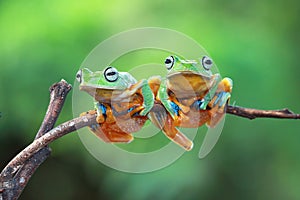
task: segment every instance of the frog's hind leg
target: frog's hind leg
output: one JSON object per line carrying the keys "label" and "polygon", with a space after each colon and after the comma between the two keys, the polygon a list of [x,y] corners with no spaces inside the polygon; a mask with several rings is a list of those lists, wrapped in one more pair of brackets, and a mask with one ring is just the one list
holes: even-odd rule
{"label": "frog's hind leg", "polygon": [[166,136],[174,142],[176,143],[183,148],[188,151],[190,151],[193,147],[193,142],[190,140],[181,132],[174,126],[174,122],[173,118],[169,115],[168,116],[165,124],[162,128],[162,129]]}
{"label": "frog's hind leg", "polygon": [[133,136],[127,133],[120,129],[116,123],[111,123],[113,124],[108,123],[104,123],[102,124],[95,124],[90,126],[89,128],[96,136],[100,138],[104,141],[108,143],[130,143],[134,138]]}
{"label": "frog's hind leg", "polygon": [[192,149],[193,147],[193,142],[190,140],[182,133],[175,127],[174,121],[170,114],[167,114],[167,112],[165,108],[161,105],[160,104],[156,104],[153,108],[149,114],[149,117],[152,122],[153,123],[162,130],[165,135],[171,140],[183,148],[188,151]]}
{"label": "frog's hind leg", "polygon": [[94,133],[97,137],[108,143],[127,143],[131,142],[134,138],[133,136],[124,131],[116,124],[115,120],[112,116],[112,111],[110,107],[102,105],[103,104],[96,103],[96,109],[98,110],[91,110],[87,112],[81,113],[80,116],[82,116],[88,114],[92,114],[92,115],[97,113],[97,117],[96,119],[97,123],[93,124],[94,125],[89,126],[90,131]]}
{"label": "frog's hind leg", "polygon": [[110,142],[109,141],[103,132],[99,124],[94,124],[90,126],[88,126],[89,130],[93,133],[99,138],[106,142]]}

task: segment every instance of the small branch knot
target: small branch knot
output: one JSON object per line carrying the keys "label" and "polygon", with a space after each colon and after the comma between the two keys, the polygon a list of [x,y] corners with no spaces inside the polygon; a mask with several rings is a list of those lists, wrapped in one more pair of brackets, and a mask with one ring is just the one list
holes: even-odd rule
{"label": "small branch knot", "polygon": [[285,109],[279,110],[279,111],[285,114],[293,114],[291,115],[295,114],[287,108],[283,108]]}

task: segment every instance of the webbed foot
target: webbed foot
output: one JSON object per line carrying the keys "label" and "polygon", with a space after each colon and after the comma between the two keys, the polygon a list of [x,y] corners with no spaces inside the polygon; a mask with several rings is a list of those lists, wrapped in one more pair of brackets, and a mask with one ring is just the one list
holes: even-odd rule
{"label": "webbed foot", "polygon": [[225,109],[226,103],[227,105],[230,99],[233,83],[231,79],[229,78],[225,78],[218,84],[218,88],[214,96],[208,105],[211,109],[210,111],[211,117],[211,118],[207,123],[207,124],[209,127],[213,127],[224,117],[225,113]]}
{"label": "webbed foot", "polygon": [[90,111],[83,112],[78,116],[82,117],[80,116],[84,116],[88,114],[89,114],[93,115],[97,113],[97,111],[95,110],[88,110]]}

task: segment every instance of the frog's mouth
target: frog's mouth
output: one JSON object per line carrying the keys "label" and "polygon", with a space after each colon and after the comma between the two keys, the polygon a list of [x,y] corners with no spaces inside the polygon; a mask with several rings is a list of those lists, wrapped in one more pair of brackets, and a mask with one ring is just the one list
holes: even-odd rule
{"label": "frog's mouth", "polygon": [[92,87],[83,85],[79,87],[80,89],[81,90],[86,92],[92,96],[93,96],[96,101],[107,102],[107,103],[112,101],[116,99],[124,93],[124,90],[119,90],[112,88],[108,88]]}
{"label": "frog's mouth", "polygon": [[81,84],[79,87],[80,90],[88,92],[88,91],[103,90],[123,90],[121,87],[121,89],[117,87],[111,86],[101,87],[97,85],[85,85]]}
{"label": "frog's mouth", "polygon": [[178,71],[172,72],[168,74],[167,78],[170,78],[174,76],[180,76],[178,75],[189,76],[197,76],[204,77],[202,78],[207,80],[210,79],[215,75],[212,75],[208,73],[200,73],[195,71],[185,70],[187,71],[182,70],[184,71]]}

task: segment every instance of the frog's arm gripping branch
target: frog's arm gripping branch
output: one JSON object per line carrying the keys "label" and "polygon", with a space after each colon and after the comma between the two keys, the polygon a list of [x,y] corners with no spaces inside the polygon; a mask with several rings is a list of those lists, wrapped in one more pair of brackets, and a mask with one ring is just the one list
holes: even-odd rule
{"label": "frog's arm gripping branch", "polygon": [[[71,86],[65,81],[63,80],[53,85],[50,89],[50,101],[47,112],[41,127],[36,136],[36,139],[10,161],[0,174],[0,200],[5,199],[18,199],[18,198],[36,169],[50,156],[51,150],[47,145],[59,138],[67,134],[83,127],[91,125],[96,122],[96,114],[92,115],[88,114],[68,121],[54,128],[53,128],[64,103],[64,101],[68,93],[71,89]],[[227,105],[226,113],[251,119],[259,118],[263,117],[268,118],[279,118],[300,119],[300,114],[295,114],[287,109],[279,110],[260,110]]]}

